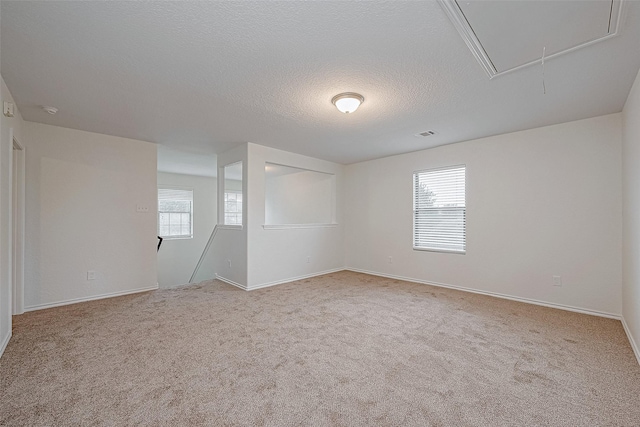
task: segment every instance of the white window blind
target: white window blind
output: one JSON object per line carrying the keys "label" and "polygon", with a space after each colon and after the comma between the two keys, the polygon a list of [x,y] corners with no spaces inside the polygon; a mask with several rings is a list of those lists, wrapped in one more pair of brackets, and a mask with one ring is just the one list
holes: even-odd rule
{"label": "white window blind", "polygon": [[414,249],[448,252],[465,253],[466,247],[466,234],[465,165],[414,172],[414,216],[413,243]]}
{"label": "white window blind", "polygon": [[165,238],[193,238],[193,190],[187,189],[165,188],[158,188],[158,236]]}
{"label": "white window blind", "polygon": [[224,194],[224,201],[225,205],[224,216],[224,225],[242,225],[242,193],[238,191],[233,191],[227,190]]}

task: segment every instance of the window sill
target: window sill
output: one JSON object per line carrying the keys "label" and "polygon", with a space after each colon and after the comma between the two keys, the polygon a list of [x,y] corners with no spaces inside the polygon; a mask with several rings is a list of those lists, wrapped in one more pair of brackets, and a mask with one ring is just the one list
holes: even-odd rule
{"label": "window sill", "polygon": [[466,250],[461,251],[457,250],[437,249],[427,248],[417,247],[413,247],[413,250],[420,251],[434,252],[443,253],[455,254],[464,255],[466,254]]}
{"label": "window sill", "polygon": [[159,236],[164,240],[162,241],[177,240],[186,240],[193,239],[193,236],[169,236],[165,237],[163,236]]}
{"label": "window sill", "polygon": [[330,228],[339,226],[337,223],[330,223],[324,224],[264,224],[263,227],[266,230],[294,229],[320,228]]}
{"label": "window sill", "polygon": [[233,230],[242,230],[244,226],[240,225],[226,225],[222,224],[224,225],[217,225],[218,229]]}

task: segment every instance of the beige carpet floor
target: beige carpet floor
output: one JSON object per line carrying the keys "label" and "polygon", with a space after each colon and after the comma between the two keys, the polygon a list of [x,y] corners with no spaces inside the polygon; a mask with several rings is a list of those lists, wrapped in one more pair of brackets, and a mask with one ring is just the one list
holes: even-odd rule
{"label": "beige carpet floor", "polygon": [[247,293],[218,281],[37,311],[15,317],[14,335],[0,361],[0,426],[134,426],[138,425],[287,426],[640,426],[640,369],[619,321],[605,319],[488,297],[349,272],[341,272]]}

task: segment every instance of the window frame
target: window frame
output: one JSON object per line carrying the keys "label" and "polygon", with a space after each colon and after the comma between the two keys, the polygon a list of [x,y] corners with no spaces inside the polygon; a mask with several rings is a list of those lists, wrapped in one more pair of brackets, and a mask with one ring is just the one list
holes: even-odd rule
{"label": "window frame", "polygon": [[[466,164],[458,164],[454,165],[425,169],[417,170],[412,173],[412,244],[413,250],[420,251],[454,254],[465,255],[467,250],[467,205],[466,201],[467,187],[467,171]],[[433,210],[454,209],[458,209],[462,210],[462,216],[463,220],[462,225],[462,249],[452,249],[422,246],[416,246],[416,222],[418,210],[416,206],[417,189],[416,180],[422,174],[430,172],[458,169],[464,169],[464,185],[463,189],[464,199],[464,206],[460,207],[448,207],[432,208]]]}
{"label": "window frame", "polygon": [[[186,187],[166,185],[158,185],[157,197],[158,201],[157,218],[157,235],[164,240],[185,240],[194,238],[194,202],[195,194],[193,187]],[[162,212],[160,206],[161,201],[160,198],[160,190],[174,190],[187,191],[191,192],[190,208],[190,212]],[[162,235],[160,232],[160,215],[164,213],[171,215],[172,213],[177,214],[183,214],[188,213],[190,218],[190,235]]]}

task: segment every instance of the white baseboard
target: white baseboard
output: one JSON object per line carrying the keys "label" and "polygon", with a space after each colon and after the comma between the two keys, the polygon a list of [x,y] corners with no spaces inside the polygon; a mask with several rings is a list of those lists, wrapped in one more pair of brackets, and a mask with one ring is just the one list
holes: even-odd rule
{"label": "white baseboard", "polygon": [[0,358],[1,358],[12,336],[12,334],[11,330],[10,330],[6,337],[5,337],[0,345]]}
{"label": "white baseboard", "polygon": [[103,294],[86,297],[72,299],[60,301],[52,303],[48,303],[25,307],[24,310],[25,312],[38,310],[73,304],[83,302],[126,295],[138,293],[145,292],[158,289],[157,285],[154,286],[137,289]]}
{"label": "white baseboard", "polygon": [[640,351],[634,339],[630,329],[627,324],[625,319],[624,316],[621,316],[621,320],[623,327],[631,346],[634,353],[639,364],[640,364]]}
{"label": "white baseboard", "polygon": [[339,267],[341,268],[327,270],[290,278],[261,284],[250,287],[248,290],[253,290],[282,284],[300,280],[332,273],[343,271],[345,267]]}
{"label": "white baseboard", "polygon": [[217,280],[219,280],[223,282],[239,288],[244,290],[248,290],[246,286],[231,280],[223,277],[217,274],[215,274],[216,281]]}
{"label": "white baseboard", "polygon": [[216,274],[216,279],[220,280],[224,282],[248,291],[259,289],[300,280],[323,275],[337,272],[345,270],[341,266],[340,268],[328,270],[290,278],[280,280],[271,282],[264,283],[249,287],[230,280]]}
{"label": "white baseboard", "polygon": [[400,276],[347,267],[346,270],[356,272],[394,279],[446,288],[484,295],[525,303],[553,308],[585,314],[614,319],[621,320],[621,316],[616,314],[587,309],[566,305],[513,296],[504,294],[480,290],[453,285]]}

